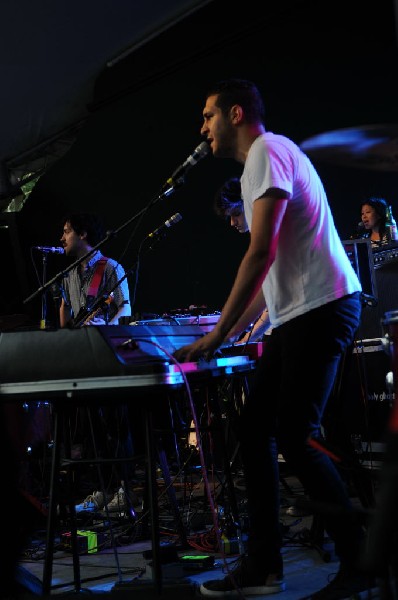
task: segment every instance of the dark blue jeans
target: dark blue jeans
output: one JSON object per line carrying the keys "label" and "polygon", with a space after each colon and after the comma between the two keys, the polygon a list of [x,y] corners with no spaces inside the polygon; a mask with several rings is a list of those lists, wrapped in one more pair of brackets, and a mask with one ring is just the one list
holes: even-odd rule
{"label": "dark blue jeans", "polygon": [[258,365],[241,415],[240,444],[246,482],[249,521],[248,554],[271,568],[278,565],[282,541],[279,522],[279,483],[278,452],[282,454],[291,472],[298,477],[311,500],[330,507],[325,518],[325,528],[335,544],[335,550],[341,560],[352,561],[359,548],[362,531],[356,519],[346,487],[331,459],[324,453],[310,446],[307,438],[321,438],[321,421],[337,375],[340,361],[345,351],[351,347],[360,321],[361,309],[361,294],[357,293],[327,304],[274,329]]}

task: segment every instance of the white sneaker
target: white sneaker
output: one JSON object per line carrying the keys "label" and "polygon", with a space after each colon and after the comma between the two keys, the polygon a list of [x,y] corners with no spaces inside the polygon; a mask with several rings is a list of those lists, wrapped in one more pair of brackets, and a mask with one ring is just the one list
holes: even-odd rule
{"label": "white sneaker", "polygon": [[114,495],[113,497],[107,505],[108,510],[110,513],[115,512],[124,512],[127,508],[125,493],[124,489],[121,486],[118,491]]}
{"label": "white sneaker", "polygon": [[103,492],[99,491],[94,491],[93,493],[87,496],[83,502],[75,506],[76,513],[84,511],[92,512],[102,510],[105,504]]}

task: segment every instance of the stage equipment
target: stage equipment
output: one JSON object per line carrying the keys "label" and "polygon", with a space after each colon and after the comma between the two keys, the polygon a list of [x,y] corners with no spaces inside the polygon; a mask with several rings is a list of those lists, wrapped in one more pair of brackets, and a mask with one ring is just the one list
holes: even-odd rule
{"label": "stage equipment", "polygon": [[336,454],[343,457],[343,473],[345,478],[349,477],[351,484],[356,490],[363,506],[367,509],[375,504],[375,482],[378,478],[386,456],[386,447],[387,427],[393,399],[393,394],[387,382],[387,376],[390,368],[389,361],[382,338],[371,340],[358,340],[351,350],[347,350],[341,361],[337,378],[323,418],[323,425],[326,441],[334,449]]}
{"label": "stage equipment", "polygon": [[381,171],[398,171],[398,124],[375,124],[343,129],[322,133],[311,137],[305,140],[300,144],[300,148],[310,157],[333,165]]}
{"label": "stage equipment", "polygon": [[396,509],[398,498],[398,346],[398,310],[386,312],[383,319],[383,326],[385,333],[383,340],[386,348],[392,370],[387,377],[389,388],[394,398],[389,418],[386,434],[386,458],[383,464],[380,475],[376,502],[368,526],[367,544],[363,546],[359,564],[364,571],[385,578],[383,588],[387,597],[396,597],[397,591],[396,565],[398,522]]}
{"label": "stage equipment", "polygon": [[358,339],[369,340],[383,337],[382,321],[385,313],[398,308],[398,246],[397,242],[378,248],[372,248],[370,239],[358,239],[356,240],[343,240],[343,244],[350,261],[360,280],[363,290],[363,306],[361,322],[357,335]]}
{"label": "stage equipment", "polygon": [[205,140],[197,146],[192,154],[185,160],[183,164],[179,166],[167,180],[162,189],[166,191],[173,188],[178,187],[183,184],[186,172],[189,170],[203,158],[211,151],[209,144]]}
{"label": "stage equipment", "polygon": [[350,441],[352,450],[356,453],[358,460],[363,467],[371,469],[378,469],[382,465],[385,455],[385,444],[387,432],[387,427],[393,401],[394,395],[387,382],[387,375],[390,370],[390,361],[381,338],[361,341],[356,343],[342,386],[342,397],[340,401],[341,408],[339,423],[342,430]]}
{"label": "stage equipment", "polygon": [[374,273],[377,291],[377,304],[374,306],[365,307],[362,314],[361,327],[361,334],[364,339],[369,338],[382,337],[384,334],[382,323],[385,313],[398,309],[398,244],[373,249]]}
{"label": "stage equipment", "polygon": [[43,253],[63,254],[64,254],[64,248],[62,247],[56,247],[38,246],[34,246],[33,249],[37,250]]}
{"label": "stage equipment", "polygon": [[373,257],[370,240],[366,239],[359,239],[357,240],[344,240],[342,242],[348,257],[359,279],[362,286],[362,295],[364,303],[373,306],[377,304],[377,289],[374,271]]}
{"label": "stage equipment", "polygon": [[387,380],[389,387],[393,394],[394,400],[393,408],[391,412],[389,424],[389,432],[396,437],[398,433],[398,310],[394,310],[385,313],[382,323],[385,336],[384,334],[383,342],[390,361],[391,371],[388,373]]}
{"label": "stage equipment", "polygon": [[373,248],[373,258],[374,268],[377,269],[383,268],[385,265],[389,265],[393,263],[398,263],[398,242],[393,242],[386,246],[381,246],[378,248]]}
{"label": "stage equipment", "polygon": [[151,238],[164,235],[166,233],[167,229],[174,225],[182,220],[182,215],[179,213],[175,213],[160,226],[147,236]]}
{"label": "stage equipment", "polygon": [[[185,388],[190,381],[198,388],[209,385],[213,378],[244,374],[254,369],[255,363],[246,356],[221,357],[206,361],[178,363],[172,359],[172,353],[182,346],[193,342],[204,334],[199,326],[127,326],[86,327],[78,329],[43,330],[19,332],[4,332],[0,334],[0,400],[5,402],[41,400],[51,402],[53,408],[54,426],[53,446],[42,592],[44,596],[51,592],[55,528],[59,490],[59,473],[61,465],[61,444],[65,444],[63,465],[71,452],[62,434],[69,407],[73,405],[102,405],[107,402],[137,403],[143,409],[146,453],[148,472],[148,496],[152,541],[154,585],[160,595],[162,588],[162,576],[159,555],[159,529],[156,484],[155,434],[152,423],[153,414],[159,404],[167,400],[168,394]],[[72,518],[71,533],[71,546],[73,553],[75,591],[81,592],[77,528]],[[71,500],[70,511],[74,516],[74,506]]]}
{"label": "stage equipment", "polygon": [[220,313],[204,314],[175,313],[175,315],[167,314],[157,318],[150,319],[146,319],[130,322],[130,325],[147,326],[194,326],[199,327],[202,332],[206,333],[212,330],[220,317]]}

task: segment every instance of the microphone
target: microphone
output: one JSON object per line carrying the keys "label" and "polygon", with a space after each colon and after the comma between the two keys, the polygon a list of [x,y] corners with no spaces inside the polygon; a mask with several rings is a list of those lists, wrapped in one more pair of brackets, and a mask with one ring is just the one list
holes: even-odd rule
{"label": "microphone", "polygon": [[149,234],[147,237],[152,238],[156,237],[162,234],[168,228],[182,220],[182,217],[180,213],[175,213],[159,227]]}
{"label": "microphone", "polygon": [[197,146],[192,154],[187,158],[185,162],[176,169],[171,176],[166,182],[164,187],[169,186],[174,186],[182,184],[186,172],[191,168],[200,160],[206,156],[210,151],[210,147],[206,141],[203,141]]}
{"label": "microphone", "polygon": [[357,226],[358,230],[360,230],[364,228],[365,226],[363,222],[361,221],[359,222],[358,222]]}
{"label": "microphone", "polygon": [[34,246],[33,249],[40,251],[44,253],[60,254],[64,254],[64,248],[62,247],[56,247],[38,246]]}

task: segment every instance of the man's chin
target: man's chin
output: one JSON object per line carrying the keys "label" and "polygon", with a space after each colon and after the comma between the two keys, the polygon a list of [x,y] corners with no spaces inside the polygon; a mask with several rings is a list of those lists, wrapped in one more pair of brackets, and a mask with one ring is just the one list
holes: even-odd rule
{"label": "man's chin", "polygon": [[216,158],[233,158],[233,156],[232,152],[225,148],[219,147],[212,147],[213,156]]}

